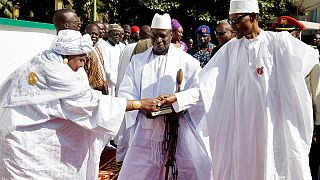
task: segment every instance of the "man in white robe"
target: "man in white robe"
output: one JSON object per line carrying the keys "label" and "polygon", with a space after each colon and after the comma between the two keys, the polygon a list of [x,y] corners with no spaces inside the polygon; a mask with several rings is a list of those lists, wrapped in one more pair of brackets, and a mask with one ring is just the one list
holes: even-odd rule
{"label": "man in white robe", "polygon": [[261,30],[258,26],[258,17],[259,9],[257,0],[230,0],[229,22],[236,34],[236,38],[231,40],[220,49],[200,73],[200,88],[205,108],[213,163],[214,178],[220,180],[311,180],[308,158],[313,129],[313,122],[311,100],[304,79],[318,61],[318,53],[309,46],[293,37],[287,32],[276,33]]}
{"label": "man in white robe", "polygon": [[[125,74],[126,69],[128,65],[131,60],[131,58],[133,55],[141,53],[145,51],[152,46],[150,38],[151,31],[151,27],[149,25],[146,25],[142,26],[140,33],[139,31],[140,40],[137,42],[126,45],[126,46],[121,55],[119,64],[118,68],[118,72],[116,88],[118,90],[121,83]],[[116,97],[118,93],[116,91]]]}
{"label": "man in white robe", "polygon": [[[118,74],[116,88],[117,91],[120,85],[124,77],[127,67],[130,62],[133,55],[141,53],[145,51],[152,46],[150,38],[151,31],[151,27],[148,25],[143,25],[139,34],[140,35],[140,39],[137,43],[133,43],[126,45],[126,47],[123,51],[120,60],[118,70]],[[126,129],[125,121],[123,121],[121,125],[117,135],[115,138],[115,144],[117,145],[116,154],[116,161],[119,165],[123,162],[124,158],[129,146],[130,134],[130,129]],[[116,96],[118,96],[118,90],[116,93]],[[150,43],[148,43],[149,41],[150,39]]]}
{"label": "man in white robe", "polygon": [[[116,87],[118,72],[118,68],[121,54],[126,46],[121,42],[120,41],[120,37],[121,33],[120,31],[121,27],[117,24],[110,24],[109,26],[108,39],[104,44],[107,50],[108,51],[102,51],[102,54],[106,63],[104,65],[108,79],[108,85],[109,95],[115,96],[116,94]],[[99,44],[98,47],[100,46]]]}
{"label": "man in white robe", "polygon": [[[124,49],[120,57],[120,59],[118,67],[118,73],[117,78],[116,89],[118,90],[120,85],[122,81],[126,71],[126,69],[128,65],[131,60],[132,54],[133,56],[133,51],[137,44],[135,41],[134,43],[128,44]],[[118,91],[116,92],[116,96],[118,95]]]}
{"label": "man in white robe", "polygon": [[[114,141],[117,146],[116,151],[116,161],[119,165],[122,163],[126,153],[129,146],[129,141],[130,139],[129,134],[129,129],[126,128],[125,121],[123,121],[118,132],[118,133],[115,138]],[[132,53],[137,43],[135,43],[137,42],[126,45],[126,46],[121,56],[118,71],[118,75],[117,80],[116,89],[119,89],[120,83],[122,80],[125,74],[126,68],[130,61],[132,56]],[[118,91],[116,91],[116,98],[118,95]]]}
{"label": "man in white robe", "polygon": [[152,99],[136,101],[127,101],[123,98],[113,98],[91,89],[87,79],[77,71],[83,64],[86,54],[92,50],[92,43],[89,35],[83,36],[78,31],[68,30],[61,30],[55,39],[51,49],[40,54],[15,71],[2,85],[0,89],[1,98],[0,103],[0,175],[1,179],[97,179],[100,155],[110,136],[115,136],[120,126],[125,110],[150,109],[154,111],[158,110],[156,101]]}
{"label": "man in white robe", "polygon": [[[153,47],[142,53],[133,56],[119,89],[119,97],[125,97],[129,100],[139,98],[154,98],[161,94],[170,94],[174,93],[179,97],[184,97],[179,99],[173,106],[176,112],[186,111],[182,113],[179,119],[177,146],[175,158],[178,171],[178,179],[203,180],[210,180],[212,177],[212,166],[204,144],[196,129],[200,119],[191,119],[187,110],[190,106],[184,105],[198,102],[199,91],[193,89],[189,89],[192,84],[197,84],[198,80],[198,73],[201,69],[198,61],[186,53],[177,49],[170,44],[172,36],[171,25],[171,17],[167,14],[162,15],[156,14],[152,21],[152,36],[151,36]],[[164,116],[159,116],[154,119],[150,119],[140,112],[134,111],[125,114],[126,128],[136,127],[131,131],[129,148],[124,160],[118,179],[123,180],[129,179],[134,180],[143,180],[165,179],[165,172],[166,154],[162,148],[163,144],[165,127]],[[183,72],[183,78],[181,86],[181,92],[177,92],[177,73],[180,68]],[[169,178],[172,178],[170,171]]]}

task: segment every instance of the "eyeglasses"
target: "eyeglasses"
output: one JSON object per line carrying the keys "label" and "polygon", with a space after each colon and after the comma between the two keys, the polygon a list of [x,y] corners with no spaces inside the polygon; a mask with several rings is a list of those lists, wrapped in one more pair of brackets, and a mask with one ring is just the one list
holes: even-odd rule
{"label": "eyeglasses", "polygon": [[151,38],[154,39],[162,38],[161,39],[161,40],[165,39],[170,35],[164,34],[151,34]]}
{"label": "eyeglasses", "polygon": [[244,14],[239,16],[238,16],[231,19],[228,19],[227,22],[231,25],[235,25],[239,23],[242,19],[243,18],[246,16],[250,15],[248,14]]}
{"label": "eyeglasses", "polygon": [[214,34],[217,36],[222,36],[228,32],[226,31],[214,31]]}
{"label": "eyeglasses", "polygon": [[82,21],[80,20],[77,20],[73,21],[68,21],[66,22],[72,23],[78,25],[82,25]]}

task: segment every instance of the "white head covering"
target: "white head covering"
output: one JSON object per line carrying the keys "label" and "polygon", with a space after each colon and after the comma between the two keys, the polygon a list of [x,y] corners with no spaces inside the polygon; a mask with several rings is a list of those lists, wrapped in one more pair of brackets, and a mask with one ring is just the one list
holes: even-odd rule
{"label": "white head covering", "polygon": [[72,30],[60,30],[58,34],[53,43],[53,50],[57,53],[61,55],[75,55],[86,54],[92,51],[93,49],[93,44],[91,38],[88,34],[82,36],[80,32]]}
{"label": "white head covering", "polygon": [[257,0],[231,0],[230,3],[230,7],[229,14],[240,13],[259,13],[259,9],[258,2]]}
{"label": "white head covering", "polygon": [[156,29],[172,29],[171,23],[171,19],[170,15],[166,13],[162,15],[160,15],[157,13],[156,13],[153,18],[151,26],[151,28]]}

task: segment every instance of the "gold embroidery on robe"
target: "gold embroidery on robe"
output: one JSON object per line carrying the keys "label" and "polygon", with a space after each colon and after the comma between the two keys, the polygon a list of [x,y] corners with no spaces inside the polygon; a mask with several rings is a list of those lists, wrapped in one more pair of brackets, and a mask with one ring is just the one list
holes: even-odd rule
{"label": "gold embroidery on robe", "polygon": [[38,78],[36,73],[34,72],[30,72],[28,75],[28,84],[33,86],[34,85],[38,82]]}

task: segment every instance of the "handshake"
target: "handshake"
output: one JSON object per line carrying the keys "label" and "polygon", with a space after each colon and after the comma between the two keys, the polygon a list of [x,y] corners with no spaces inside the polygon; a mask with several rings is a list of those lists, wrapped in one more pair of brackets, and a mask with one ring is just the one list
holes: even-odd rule
{"label": "handshake", "polygon": [[175,95],[173,94],[170,94],[166,95],[161,95],[156,98],[148,98],[139,100],[141,104],[141,106],[140,110],[146,110],[155,112],[160,110],[162,106],[170,106],[177,100]]}
{"label": "handshake", "polygon": [[153,118],[157,116],[169,113],[173,112],[172,111],[171,105],[175,102],[177,101],[175,94],[169,94],[167,95],[161,95],[156,98],[150,98],[142,99],[138,101],[132,101],[132,104],[133,110],[139,110],[145,115],[149,118]]}

